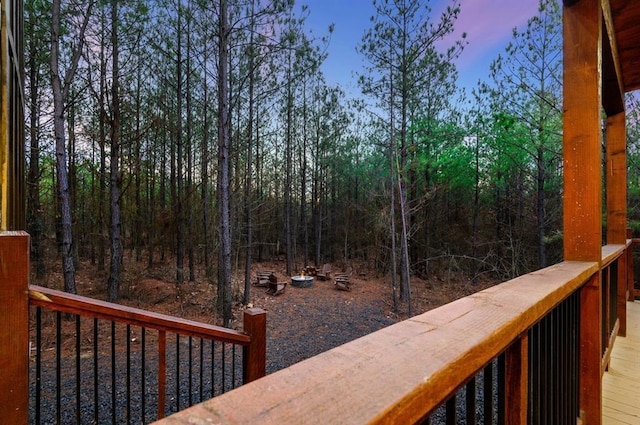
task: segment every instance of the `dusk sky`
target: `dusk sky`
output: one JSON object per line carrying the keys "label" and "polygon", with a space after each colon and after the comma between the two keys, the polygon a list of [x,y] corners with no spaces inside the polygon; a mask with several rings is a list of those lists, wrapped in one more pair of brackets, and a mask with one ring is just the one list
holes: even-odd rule
{"label": "dusk sky", "polygon": [[[459,72],[459,83],[466,87],[474,87],[478,79],[487,77],[490,62],[501,53],[511,38],[513,28],[526,25],[527,20],[537,13],[538,0],[461,0],[461,13],[456,24],[456,34],[458,39],[463,32],[467,33],[468,44],[457,63]],[[372,0],[298,0],[298,4],[308,4],[310,11],[307,24],[315,36],[320,37],[328,34],[328,28],[331,23],[336,24],[329,48],[329,56],[324,65],[324,72],[329,84],[340,83],[347,92],[355,95],[360,93],[353,72],[362,68],[362,58],[355,52],[355,47],[360,43],[365,30],[370,26],[370,18],[374,13]],[[430,3],[435,16],[439,16],[439,11],[447,5],[451,4],[451,0],[432,0]]]}

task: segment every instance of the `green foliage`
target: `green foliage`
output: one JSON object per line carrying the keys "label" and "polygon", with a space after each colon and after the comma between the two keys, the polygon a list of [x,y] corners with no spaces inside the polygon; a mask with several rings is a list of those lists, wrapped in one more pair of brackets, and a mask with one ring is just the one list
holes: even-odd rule
{"label": "green foliage", "polygon": [[[405,215],[395,214],[398,224],[405,218],[410,271],[429,277],[435,259],[455,254],[495,263],[501,277],[535,267],[538,244],[534,230],[542,225],[544,245],[556,245],[560,225],[561,177],[560,146],[561,137],[559,13],[556,0],[542,0],[539,14],[523,28],[514,30],[511,43],[492,65],[491,81],[480,85],[465,112],[458,94],[456,60],[467,44],[466,33],[454,40],[451,36],[464,3],[449,0],[436,15],[429,0],[374,0],[376,13],[356,49],[367,65],[357,78],[363,97],[348,103],[348,92],[328,84],[321,70],[335,25],[317,37],[306,29],[307,19],[314,11],[291,0],[269,1],[228,1],[231,26],[228,34],[231,218],[234,252],[242,252],[248,232],[253,232],[254,259],[267,259],[285,242],[285,209],[289,209],[292,257],[309,251],[307,261],[349,260],[350,255],[365,258],[383,273],[390,270],[390,216],[404,199]],[[136,0],[118,3],[120,64],[123,231],[127,247],[146,254],[150,265],[175,251],[177,226],[181,225],[202,266],[212,270],[209,260],[216,258],[216,196],[218,192],[217,131],[218,102],[218,3],[206,1]],[[110,0],[99,1],[88,26],[86,44],[76,79],[72,82],[67,131],[74,129],[74,144],[68,148],[73,170],[74,217],[82,255],[107,256],[98,246],[107,237],[108,204],[105,200],[112,111],[110,107]],[[50,4],[43,0],[25,2],[27,44],[38,48],[25,52],[38,78],[40,160],[44,215],[55,216],[53,161],[47,70]],[[65,2],[63,64],[67,64],[79,22],[75,3]],[[640,183],[634,178],[640,148],[631,146],[629,211],[640,217]],[[188,214],[177,218],[175,206],[179,200]],[[639,140],[636,127],[629,126],[630,139]],[[178,175],[186,185],[178,195]],[[253,216],[249,225],[247,207]]]}

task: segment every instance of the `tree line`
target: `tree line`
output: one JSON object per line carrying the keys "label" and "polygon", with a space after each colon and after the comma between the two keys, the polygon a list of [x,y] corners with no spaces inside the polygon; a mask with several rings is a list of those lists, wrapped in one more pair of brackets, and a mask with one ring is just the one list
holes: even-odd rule
{"label": "tree line", "polygon": [[[396,307],[403,301],[410,307],[410,275],[429,277],[450,269],[475,281],[483,274],[506,279],[558,260],[561,254],[561,89],[562,55],[560,8],[555,0],[541,0],[539,11],[522,29],[515,29],[506,51],[493,61],[489,81],[481,81],[469,94],[458,86],[456,60],[468,44],[467,36],[452,37],[461,6],[454,0],[436,14],[427,0],[373,0],[375,14],[354,50],[367,65],[358,77],[360,98],[348,99],[341,87],[328,84],[321,69],[330,48],[333,25],[318,37],[307,29],[307,17],[314,11],[291,0],[126,0],[26,0],[25,5],[25,77],[28,172],[27,216],[36,281],[46,275],[45,248],[53,245],[62,263],[65,291],[76,292],[75,272],[82,257],[107,272],[107,299],[117,301],[126,262],[173,262],[175,282],[194,281],[200,273],[216,285],[218,317],[228,326],[234,298],[249,303],[252,262],[278,257],[284,259],[289,276],[308,264],[361,261],[392,280],[390,291]],[[234,286],[232,276],[243,268],[243,284]],[[637,127],[629,124],[629,133],[637,140]]]}

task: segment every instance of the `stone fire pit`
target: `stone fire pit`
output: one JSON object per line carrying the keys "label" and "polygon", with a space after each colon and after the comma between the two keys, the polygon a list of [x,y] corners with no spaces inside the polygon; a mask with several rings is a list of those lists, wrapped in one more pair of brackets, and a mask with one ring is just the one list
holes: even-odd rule
{"label": "stone fire pit", "polygon": [[312,286],[314,280],[313,276],[292,276],[291,278],[292,286],[298,287],[301,288],[306,288]]}

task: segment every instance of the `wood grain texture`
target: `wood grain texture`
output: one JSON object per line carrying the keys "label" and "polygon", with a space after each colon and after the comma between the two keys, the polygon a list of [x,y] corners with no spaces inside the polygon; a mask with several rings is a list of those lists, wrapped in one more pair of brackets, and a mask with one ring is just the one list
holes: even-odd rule
{"label": "wood grain texture", "polygon": [[24,232],[0,232],[0,380],[1,384],[0,397],[0,404],[2,411],[0,418],[0,424],[28,424],[28,339],[28,317],[29,241],[29,236]]}
{"label": "wood grain texture", "polygon": [[[626,336],[627,314],[626,310],[627,276],[627,262],[629,257],[626,252],[619,257],[617,271],[617,312],[619,323],[619,329],[618,336]],[[632,251],[630,244],[628,250],[628,251]]]}
{"label": "wood grain texture", "polygon": [[620,65],[624,87],[624,91],[627,92],[640,88],[640,68],[638,65],[640,61],[640,24],[640,2],[627,0],[608,0],[611,12],[611,17],[615,29],[618,55],[620,59]]}
{"label": "wood grain texture", "polygon": [[619,244],[617,245],[609,244],[601,247],[601,269],[606,267],[621,256],[622,256],[629,245],[625,244]]}
{"label": "wood grain texture", "polygon": [[315,424],[416,423],[500,353],[515,341],[546,313],[579,288],[599,270],[597,262],[565,262],[501,284],[376,332],[270,375],[220,396],[173,415],[160,422],[164,424],[211,423],[237,424],[246,423],[274,424],[295,423]]}
{"label": "wood grain texture", "polygon": [[586,424],[599,424],[602,416],[601,394],[602,374],[602,356],[603,352],[602,343],[602,289],[600,273],[593,275],[587,284],[580,289],[580,303],[581,307],[580,316],[580,410],[584,411]]}
{"label": "wood grain texture", "polygon": [[[171,316],[98,300],[38,286],[30,285],[30,303],[35,306],[39,306],[64,312],[99,318],[118,322],[177,333],[188,336],[199,337],[237,344],[246,345],[250,344],[250,337],[242,332],[226,328]],[[41,296],[47,297],[49,301]]]}
{"label": "wood grain texture", "polygon": [[510,346],[506,352],[506,370],[511,372],[507,377],[505,397],[505,405],[508,406],[506,413],[506,423],[515,425],[518,424],[527,425],[528,401],[528,356],[529,342],[528,335],[526,332]]}
{"label": "wood grain texture", "polygon": [[245,310],[243,318],[243,329],[251,338],[251,343],[245,348],[245,352],[243,358],[244,365],[243,370],[245,384],[265,376],[266,372],[266,312],[258,307]]}
{"label": "wood grain texture", "polygon": [[602,163],[600,118],[601,108],[601,70],[602,11],[598,0],[583,0],[570,7],[563,7],[564,65],[563,88],[563,170],[564,187],[563,196],[564,260],[600,261],[602,238],[602,180],[601,175]]}
{"label": "wood grain texture", "polygon": [[626,244],[627,218],[627,162],[626,139],[626,113],[620,113],[613,116],[608,117],[606,121],[606,180],[607,244]]}

